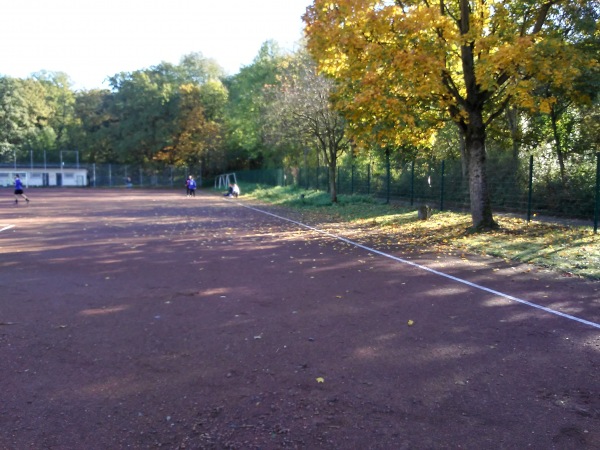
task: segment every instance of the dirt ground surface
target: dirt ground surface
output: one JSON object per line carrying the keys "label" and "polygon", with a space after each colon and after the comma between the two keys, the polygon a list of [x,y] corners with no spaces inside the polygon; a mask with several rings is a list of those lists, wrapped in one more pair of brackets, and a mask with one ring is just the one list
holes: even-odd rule
{"label": "dirt ground surface", "polygon": [[[400,247],[380,253],[370,235],[345,236],[363,247],[287,220],[303,222],[299,213],[201,192],[193,199],[175,191],[30,189],[31,205],[11,204],[12,191],[5,189],[0,215],[0,449],[509,449],[600,449],[600,284],[477,255],[464,258],[432,254],[406,256]],[[344,232],[333,224],[307,224],[337,234]]]}

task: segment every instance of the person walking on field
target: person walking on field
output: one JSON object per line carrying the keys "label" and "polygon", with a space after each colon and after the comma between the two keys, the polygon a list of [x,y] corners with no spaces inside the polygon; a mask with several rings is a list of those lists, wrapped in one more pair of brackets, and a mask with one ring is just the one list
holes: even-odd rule
{"label": "person walking on field", "polygon": [[19,175],[17,175],[16,174],[14,183],[15,187],[14,193],[15,197],[15,205],[18,205],[18,197],[19,195],[26,200],[27,204],[28,204],[30,200],[29,199],[24,193],[23,185],[21,180],[20,179]]}

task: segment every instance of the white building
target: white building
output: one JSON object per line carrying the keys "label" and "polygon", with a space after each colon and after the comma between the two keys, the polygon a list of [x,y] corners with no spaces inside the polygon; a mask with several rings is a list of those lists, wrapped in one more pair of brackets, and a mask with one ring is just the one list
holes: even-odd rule
{"label": "white building", "polygon": [[58,187],[83,187],[88,186],[88,173],[87,169],[70,168],[32,168],[26,169],[20,167],[16,169],[12,168],[0,168],[0,186],[6,187],[14,185],[14,177],[18,174],[23,183],[26,188],[33,187],[45,187],[49,186]]}

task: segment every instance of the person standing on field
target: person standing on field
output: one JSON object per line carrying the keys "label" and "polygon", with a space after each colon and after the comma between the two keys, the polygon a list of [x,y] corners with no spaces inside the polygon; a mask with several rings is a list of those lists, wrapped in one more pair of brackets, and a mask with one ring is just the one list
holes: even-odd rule
{"label": "person standing on field", "polygon": [[186,180],[186,196],[189,197],[190,195],[190,191],[189,187],[190,181],[192,177],[191,174]]}
{"label": "person standing on field", "polygon": [[195,197],[195,195],[196,187],[197,187],[195,179],[190,174],[188,182],[188,196]]}
{"label": "person standing on field", "polygon": [[14,183],[15,187],[14,193],[15,197],[15,205],[18,205],[18,196],[20,196],[26,200],[27,204],[30,202],[29,198],[24,194],[24,190],[22,182],[20,179],[19,175],[17,175],[16,174]]}

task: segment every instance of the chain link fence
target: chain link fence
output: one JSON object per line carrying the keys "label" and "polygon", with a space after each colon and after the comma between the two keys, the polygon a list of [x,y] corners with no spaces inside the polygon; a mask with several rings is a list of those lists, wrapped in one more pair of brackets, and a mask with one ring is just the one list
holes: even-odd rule
{"label": "chain link fence", "polygon": [[[492,154],[487,160],[488,184],[493,209],[497,212],[512,213],[524,216],[529,220],[535,215],[563,219],[576,219],[592,225],[597,233],[600,210],[600,154],[580,158],[577,163],[571,163],[563,174],[540,159],[518,160]],[[460,160],[418,160],[402,163],[392,162],[388,159],[342,165],[336,169],[336,191],[342,195],[369,195],[389,202],[393,201],[416,207],[425,203],[437,210],[469,210],[469,188],[465,171]],[[166,166],[152,168],[130,165],[80,163],[78,159],[52,164],[35,162],[32,157],[29,161],[18,161],[15,157],[14,161],[0,161],[0,172],[11,186],[11,175],[35,172],[42,176],[45,171],[74,169],[87,171],[86,186],[98,188],[109,187],[151,187],[185,188],[185,180],[192,174],[201,186],[210,187],[213,179],[201,180],[199,168]],[[327,166],[241,171],[236,172],[238,182],[274,186],[294,185],[304,189],[329,190],[329,172]]]}
{"label": "chain link fence", "polygon": [[[151,168],[133,165],[105,164],[89,164],[76,162],[50,163],[37,163],[33,161],[25,163],[16,162],[10,163],[0,163],[0,185],[12,186],[14,175],[20,175],[27,187],[34,187],[38,186],[47,187],[94,187],[98,188],[115,187],[158,187],[185,188],[185,182],[189,175],[193,175],[199,185],[201,185],[200,171],[193,168],[168,166]],[[86,175],[76,183],[68,183],[68,175],[74,173]],[[31,181],[37,177],[41,180],[38,184]]]}
{"label": "chain link fence", "polygon": [[145,168],[140,166],[107,164],[91,164],[85,166],[88,171],[90,187],[117,187],[121,186],[132,187],[158,187],[185,188],[186,181],[189,175],[193,175],[200,187],[202,182],[200,175],[186,167],[178,167],[168,166],[161,168]]}
{"label": "chain link fence", "polygon": [[[600,210],[600,153],[591,158],[575,165],[561,178],[541,162],[536,162],[533,157],[526,161],[507,160],[493,155],[488,159],[488,184],[493,211],[511,214],[524,216],[528,221],[535,216],[557,221],[576,220],[580,223],[594,227],[597,233]],[[388,160],[338,167],[336,174],[336,187],[338,195],[368,195],[390,202],[399,202],[411,207],[426,204],[441,211],[447,210],[468,211],[470,207],[468,180],[461,162],[457,160],[420,160],[399,164],[393,164]],[[256,183],[274,186],[294,185],[302,189],[329,190],[329,172],[327,167],[304,167],[284,170],[259,170],[236,172],[238,180],[247,183]]]}

